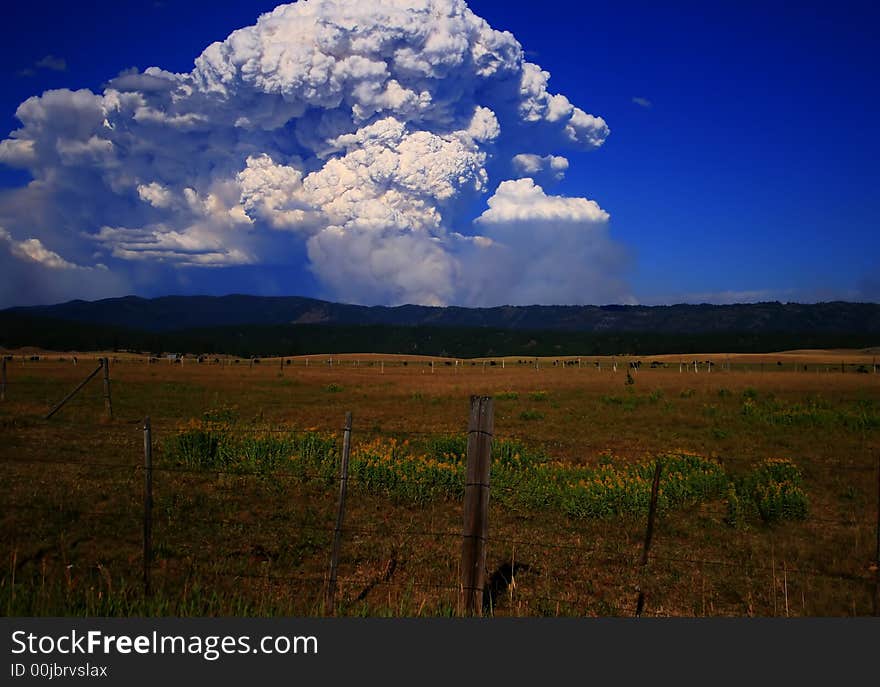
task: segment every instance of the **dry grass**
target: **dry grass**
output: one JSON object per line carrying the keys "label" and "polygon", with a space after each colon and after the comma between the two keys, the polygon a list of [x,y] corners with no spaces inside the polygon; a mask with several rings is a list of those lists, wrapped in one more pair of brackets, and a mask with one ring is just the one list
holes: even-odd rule
{"label": "dry grass", "polygon": [[[243,427],[279,426],[338,434],[346,411],[355,413],[354,442],[392,436],[415,441],[424,436],[464,432],[471,394],[495,395],[497,436],[519,439],[561,460],[590,464],[609,452],[621,461],[643,461],[675,448],[717,458],[733,473],[768,457],[788,457],[802,467],[811,510],[805,522],[732,528],[726,524],[722,500],[663,515],[656,528],[652,561],[643,580],[649,612],[662,615],[786,615],[809,615],[863,615],[871,613],[871,562],[874,555],[880,428],[846,421],[861,409],[880,414],[880,374],[840,373],[840,363],[871,366],[872,352],[833,351],[730,357],[733,371],[720,371],[728,356],[686,356],[716,362],[714,372],[678,372],[678,356],[644,357],[629,386],[622,359],[613,373],[610,359],[582,358],[582,367],[505,360],[505,367],[469,361],[460,366],[401,356],[334,356],[332,368],[318,355],[282,366],[280,360],[215,364],[146,364],[142,357],[111,353],[115,420],[102,420],[101,381],[95,380],[50,422],[42,419],[50,407],[91,370],[95,354],[81,355],[75,367],[69,354],[44,354],[40,362],[10,362],[8,400],[0,406],[0,505],[3,521],[0,549],[3,612],[9,614],[318,614],[334,519],[335,486],[264,476],[156,471],[154,598],[144,602],[140,592],[142,417],[152,416],[157,465],[163,467],[162,442],[187,421],[215,408],[233,408]],[[489,571],[512,563],[517,579],[493,596],[497,615],[630,615],[634,607],[644,523],[635,518],[572,521],[557,512],[505,510],[491,503]],[[376,615],[427,615],[453,612],[457,593],[461,504],[443,499],[418,507],[352,489],[340,573],[341,613]],[[743,413],[746,399],[756,394],[758,402],[785,409],[819,401],[824,414],[795,424],[775,423]],[[652,360],[667,361],[667,368],[649,369]]]}

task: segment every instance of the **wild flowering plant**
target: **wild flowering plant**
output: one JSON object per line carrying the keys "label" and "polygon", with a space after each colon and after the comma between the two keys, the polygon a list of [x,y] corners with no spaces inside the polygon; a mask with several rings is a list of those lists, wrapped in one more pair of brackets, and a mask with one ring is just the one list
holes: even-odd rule
{"label": "wild flowering plant", "polygon": [[[660,512],[707,500],[726,498],[729,522],[737,526],[756,516],[767,522],[807,517],[807,500],[799,468],[789,459],[766,459],[747,474],[732,479],[718,461],[678,449],[637,464],[618,459],[609,453],[602,455],[597,464],[585,465],[554,460],[541,451],[514,440],[497,439],[493,442],[491,475],[492,499],[514,509],[556,509],[574,518],[642,515],[648,511],[653,477],[658,462],[662,465],[657,504]],[[165,450],[174,462],[193,468],[254,472],[269,475],[281,470],[305,480],[318,479],[332,484],[339,472],[339,448],[336,438],[311,431],[298,433],[247,428],[244,432],[227,419],[208,419],[188,423],[168,443]],[[461,499],[464,493],[467,447],[467,436],[438,436],[412,444],[406,440],[384,437],[353,447],[349,462],[349,476],[354,487],[401,501],[420,503],[439,498]]]}

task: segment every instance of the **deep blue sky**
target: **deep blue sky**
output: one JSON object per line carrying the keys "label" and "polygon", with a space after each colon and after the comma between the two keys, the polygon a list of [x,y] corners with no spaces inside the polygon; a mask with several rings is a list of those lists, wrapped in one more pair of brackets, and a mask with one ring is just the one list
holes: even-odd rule
{"label": "deep blue sky", "polygon": [[[503,2],[472,0],[469,6],[495,28],[511,30],[532,59],[552,74],[551,89],[608,122],[612,134],[600,151],[572,156],[570,174],[554,192],[591,197],[611,214],[611,234],[635,256],[628,278],[638,301],[652,303],[688,300],[880,300],[880,173],[879,6],[844,3],[675,3]],[[18,126],[13,112],[22,100],[51,88],[99,88],[108,78],[131,66],[190,71],[194,58],[210,43],[249,23],[277,3],[212,0],[99,2],[86,3],[6,3],[0,34],[0,140]],[[212,292],[257,290],[253,279],[234,269],[199,287]],[[19,186],[27,177],[0,165],[0,186]],[[64,72],[33,66],[48,54],[65,60]],[[310,290],[309,279],[288,285],[289,294]],[[650,100],[650,108],[634,103],[633,98]]]}

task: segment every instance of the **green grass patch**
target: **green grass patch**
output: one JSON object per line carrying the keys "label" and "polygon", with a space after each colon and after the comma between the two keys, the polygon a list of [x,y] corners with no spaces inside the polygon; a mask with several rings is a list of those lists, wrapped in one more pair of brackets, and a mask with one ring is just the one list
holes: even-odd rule
{"label": "green grass patch", "polygon": [[847,429],[863,431],[880,429],[880,413],[872,401],[862,399],[842,405],[834,405],[819,397],[809,398],[799,403],[787,403],[774,399],[771,395],[763,398],[749,396],[744,398],[741,408],[741,415],[748,420],[774,426],[842,427]]}
{"label": "green grass patch", "polygon": [[[663,464],[658,506],[661,512],[712,499],[727,498],[729,523],[737,524],[756,516],[767,522],[806,518],[807,504],[799,469],[789,461],[766,461],[746,475],[731,479],[719,462],[686,452],[665,453],[650,461],[632,464],[604,454],[597,465],[586,466],[552,460],[547,454],[517,441],[494,440],[491,478],[493,499],[514,510],[554,509],[574,518],[600,518],[647,513],[652,479],[657,461]],[[328,486],[338,477],[339,451],[335,438],[309,433],[239,431],[226,424],[201,422],[184,429],[166,445],[167,458],[193,468],[272,473],[279,470],[305,480],[324,480]],[[353,487],[398,501],[422,503],[436,499],[462,499],[464,492],[467,446],[467,436],[435,436],[414,443],[383,437],[353,448],[349,472]]]}
{"label": "green grass patch", "polygon": [[544,414],[539,411],[530,409],[522,411],[519,415],[519,419],[526,421],[536,421],[544,419]]}
{"label": "green grass patch", "polygon": [[759,519],[765,523],[770,524],[784,520],[804,520],[808,513],[808,499],[803,488],[801,471],[792,461],[785,459],[769,459],[760,463],[750,472],[731,481],[727,488],[727,521],[731,526],[740,527],[745,526],[752,520]]}
{"label": "green grass patch", "polygon": [[600,401],[604,404],[612,407],[616,406],[628,411],[633,411],[642,406],[649,404],[653,405],[659,403],[663,398],[663,392],[660,390],[655,390],[646,395],[641,395],[634,392],[632,388],[627,388],[623,395],[615,395],[613,394],[600,396]]}

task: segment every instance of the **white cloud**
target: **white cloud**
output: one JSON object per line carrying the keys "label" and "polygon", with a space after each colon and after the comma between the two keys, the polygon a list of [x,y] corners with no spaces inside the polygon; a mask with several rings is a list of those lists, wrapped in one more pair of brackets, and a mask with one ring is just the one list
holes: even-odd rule
{"label": "white cloud", "polygon": [[634,97],[630,100],[635,104],[645,108],[651,108],[654,104],[649,100],[642,97]]}
{"label": "white cloud", "polygon": [[183,266],[198,266],[213,267],[253,263],[253,259],[240,249],[231,247],[210,232],[200,232],[196,230],[181,233],[160,225],[156,225],[149,228],[134,229],[118,227],[103,227],[92,239],[112,253],[113,257],[130,260],[168,262]]}
{"label": "white cloud", "polygon": [[130,292],[130,284],[122,276],[112,273],[102,262],[91,266],[84,266],[64,258],[56,252],[47,248],[40,239],[32,237],[18,241],[6,230],[0,226],[0,273],[3,277],[0,281],[0,307],[27,304],[48,304],[71,300],[75,298],[94,299],[111,296],[121,296]]}
{"label": "white cloud", "polygon": [[37,162],[37,158],[34,140],[10,138],[0,142],[0,162],[13,167],[27,168],[33,165]]}
{"label": "white cloud", "polygon": [[541,156],[528,153],[519,153],[512,158],[513,169],[518,176],[525,177],[530,177],[536,180],[543,179],[550,181],[561,181],[569,167],[569,162],[567,158],[561,156],[551,155]]}
{"label": "white cloud", "polygon": [[483,225],[503,225],[515,222],[562,222],[583,223],[606,222],[610,216],[593,201],[582,198],[559,196],[549,196],[530,178],[523,179],[502,182],[494,194],[488,201],[489,208],[476,221]]}
{"label": "white cloud", "polygon": [[67,70],[67,63],[64,58],[55,56],[51,54],[45,56],[35,63],[35,67],[49,70],[62,72]]}
{"label": "white cloud", "polygon": [[[291,270],[301,270],[304,251],[327,296],[369,302],[482,303],[491,299],[468,284],[465,269],[475,252],[497,248],[495,234],[555,232],[550,222],[582,227],[607,221],[607,214],[589,199],[547,195],[531,179],[547,182],[562,179],[570,161],[560,153],[598,149],[610,132],[605,122],[549,89],[550,72],[524,59],[523,49],[511,33],[493,29],[461,0],[378,0],[368,3],[310,0],[281,6],[204,50],[189,73],[172,73],[156,67],[128,70],[110,79],[102,92],[55,90],[27,99],[16,111],[22,126],[0,142],[0,162],[28,170],[34,181],[0,197],[0,220],[21,236],[33,225],[42,238],[57,236],[59,245],[77,244],[77,254],[90,254],[96,246],[114,259],[111,268],[127,274],[150,262],[181,266],[289,264]],[[504,178],[528,177],[500,184],[477,225],[472,224],[474,202]],[[574,251],[584,262],[575,272],[589,272],[594,254]],[[571,297],[566,286],[545,296],[555,300]],[[545,270],[556,271],[550,262],[538,260]],[[485,235],[473,240],[474,225]]]}
{"label": "white cloud", "polygon": [[621,275],[628,266],[628,257],[625,251],[608,237],[608,214],[590,199],[547,195],[530,177],[502,182],[488,202],[489,208],[475,221],[485,239],[467,252],[467,271],[476,277],[469,285],[468,302],[474,304],[527,304],[548,303],[571,304],[632,302],[632,297]]}
{"label": "white cloud", "polygon": [[157,182],[152,182],[148,184],[138,184],[137,189],[138,195],[143,201],[148,203],[157,208],[167,208],[171,206],[173,202],[173,194],[168,188]]}
{"label": "white cloud", "polygon": [[0,226],[0,241],[6,244],[10,253],[15,257],[23,261],[33,263],[52,270],[84,270],[89,271],[94,269],[107,270],[106,266],[99,263],[93,267],[78,265],[63,258],[57,253],[46,248],[38,238],[30,238],[22,240],[15,240],[8,231]]}

